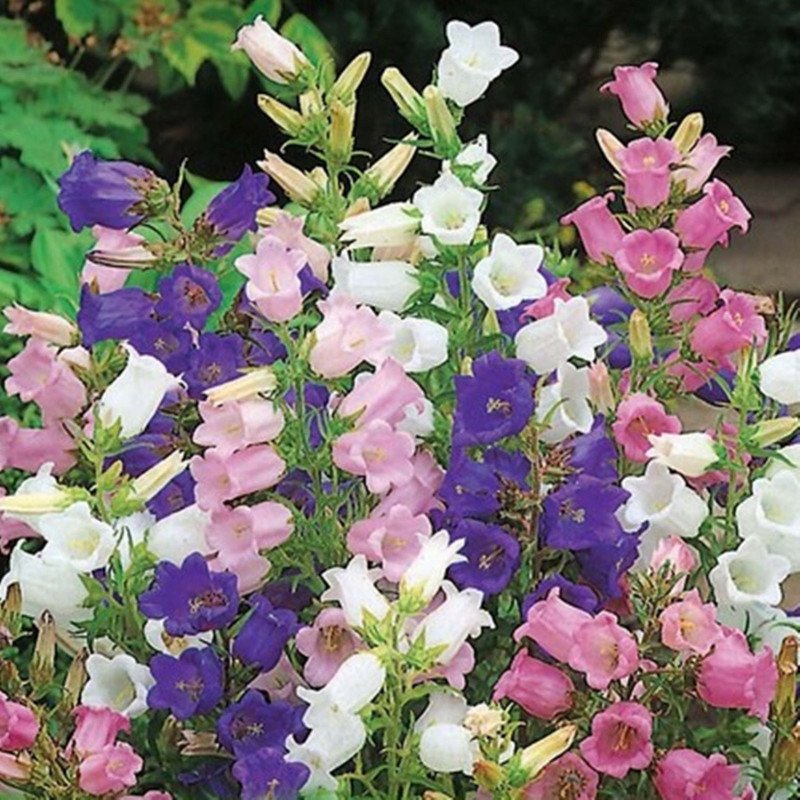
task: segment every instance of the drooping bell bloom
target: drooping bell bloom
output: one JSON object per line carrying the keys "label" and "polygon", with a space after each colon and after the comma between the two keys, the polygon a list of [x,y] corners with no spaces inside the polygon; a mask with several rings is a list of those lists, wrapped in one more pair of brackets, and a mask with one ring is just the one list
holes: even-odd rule
{"label": "drooping bell bloom", "polygon": [[508,670],[502,674],[494,689],[493,698],[495,702],[505,698],[509,699],[521,706],[527,713],[540,719],[549,720],[572,707],[572,696],[574,686],[570,678],[560,669],[530,656],[524,650],[517,653]]}
{"label": "drooping bell bloom", "polygon": [[662,641],[667,647],[680,652],[704,655],[721,639],[723,631],[716,619],[716,607],[711,603],[703,603],[696,588],[680,600],[668,606],[660,615]]}
{"label": "drooping bell bloom", "polygon": [[79,766],[79,787],[90,796],[101,796],[119,792],[136,784],[136,775],[144,765],[143,760],[127,742],[108,745],[101,750],[86,757]]}
{"label": "drooping bell bloom", "polygon": [[297,797],[299,792],[308,781],[310,772],[305,764],[287,761],[281,748],[264,747],[237,760],[232,769],[232,774],[241,785],[241,800],[260,800],[271,795],[280,800]]}
{"label": "drooping bell bloom", "polygon": [[679,417],[667,413],[662,404],[653,398],[641,393],[634,393],[628,396],[618,405],[616,419],[612,426],[612,430],[617,443],[623,447],[626,458],[642,464],[648,460],[647,453],[651,446],[648,437],[653,434],[672,433],[680,433],[682,426]]}
{"label": "drooping bell bloom", "polygon": [[708,133],[702,136],[681,163],[680,168],[674,171],[672,175],[673,182],[678,183],[683,182],[686,193],[694,193],[699,191],[710,177],[720,160],[733,149],[729,146],[719,145],[715,135]]}
{"label": "drooping bell bloom", "polygon": [[660,205],[668,199],[670,190],[670,168],[679,161],[680,156],[676,147],[669,139],[661,138],[654,140],[647,136],[632,142],[619,153],[619,159],[625,182],[625,199],[638,208],[652,208]]}
{"label": "drooping bell bloom", "polygon": [[75,730],[68,746],[68,753],[74,752],[81,758],[101,751],[106,747],[114,744],[119,733],[124,732],[130,732],[130,721],[127,717],[110,708],[84,705],[80,705],[72,711],[76,722]]}
{"label": "drooping bell bloom", "polygon": [[[86,257],[81,274],[81,283],[89,286],[91,291],[101,294],[119,290],[124,286],[131,269],[156,259],[144,246],[145,239],[141,236],[123,229],[108,228],[101,225],[94,225],[91,230],[95,240],[94,247]],[[116,266],[106,266],[112,262]],[[122,265],[129,264],[130,268]]]}
{"label": "drooping bell bloom", "polygon": [[707,756],[687,748],[678,748],[669,751],[658,763],[653,783],[662,800],[690,800],[701,797],[711,800],[735,800],[736,796],[734,792],[740,776],[740,767],[728,763],[724,755],[717,753]]}
{"label": "drooping bell bloom", "polygon": [[31,310],[15,304],[2,309],[8,323],[4,329],[4,333],[20,336],[30,336],[40,339],[46,343],[64,346],[68,346],[78,339],[78,331],[75,325],[69,320],[56,314]]}
{"label": "drooping bell bloom", "polygon": [[321,281],[326,282],[328,278],[328,268],[331,261],[331,253],[323,246],[307,236],[303,233],[304,221],[301,217],[295,217],[284,211],[280,211],[275,220],[265,231],[268,235],[274,236],[281,240],[287,247],[304,252],[308,263],[314,275]]}
{"label": "drooping bell bloom", "polygon": [[638,648],[634,637],[624,628],[618,624],[616,616],[608,611],[601,611],[596,617],[580,626],[575,633],[574,642],[569,655],[569,664],[573,669],[585,673],[587,682],[594,689],[605,690],[612,680],[622,679],[632,674],[639,666]]}
{"label": "drooping bell bloom", "polygon": [[297,634],[296,643],[298,651],[308,658],[303,671],[304,676],[311,686],[320,687],[328,683],[344,661],[361,646],[361,640],[348,624],[343,611],[336,608],[325,608],[317,616],[312,626],[303,627]]}
{"label": "drooping bell bloom", "polygon": [[679,235],[684,246],[701,251],[706,251],[717,243],[726,244],[728,240],[728,233],[733,227],[737,227],[744,233],[748,231],[751,214],[740,199],[734,195],[729,186],[720,180],[716,179],[706,184],[703,190],[703,197],[679,214],[676,220],[675,229]]}
{"label": "drooping bell bloom", "polygon": [[600,772],[616,778],[624,778],[630,770],[643,770],[649,765],[653,757],[654,749],[651,740],[653,720],[649,711],[639,703],[626,701],[618,701],[596,715],[592,720],[591,735],[580,744],[581,754],[591,767]]}
{"label": "drooping bell bloom", "polygon": [[681,592],[685,584],[685,576],[691,573],[698,565],[698,557],[695,550],[687,544],[678,536],[672,535],[660,540],[656,546],[649,563],[650,571],[659,572],[668,564],[674,576],[682,576],[673,588],[673,592]]}
{"label": "drooping bell bloom", "polygon": [[670,307],[670,320],[677,324],[688,321],[693,317],[705,315],[714,309],[720,295],[720,289],[714,281],[702,276],[695,276],[678,284],[668,294],[666,299]]}
{"label": "drooping bell bloom", "polygon": [[679,238],[667,229],[658,229],[654,231],[638,230],[626,235],[623,239],[620,247],[614,254],[614,259],[630,289],[643,298],[651,299],[660,295],[669,288],[673,273],[681,267],[685,256],[679,248]]}
{"label": "drooping bell bloom", "polygon": [[188,323],[196,330],[201,330],[210,316],[220,305],[222,294],[217,280],[212,272],[188,263],[183,263],[174,268],[168,275],[159,281],[158,290],[160,297],[155,309],[159,316],[168,317],[180,325]]}
{"label": "drooping bell bloom", "polygon": [[236,40],[231,49],[244,51],[259,71],[272,81],[284,84],[296,78],[300,70],[310,66],[307,58],[298,47],[275,31],[259,14],[252,24],[246,25],[239,29]]}
{"label": "drooping bell bloom", "polygon": [[215,447],[221,455],[227,455],[251,445],[260,444],[273,440],[283,428],[284,418],[280,410],[272,401],[264,399],[253,399],[242,401],[229,401],[219,404],[208,402],[200,402],[199,409],[203,422],[194,431],[192,437],[195,442],[206,447]]}
{"label": "drooping bell bloom", "polygon": [[150,666],[156,684],[149,691],[147,701],[151,709],[167,709],[180,721],[186,720],[195,715],[209,713],[223,697],[224,669],[222,663],[211,647],[201,648],[188,648],[177,658],[164,654],[158,654],[151,659]]}
{"label": "drooping bell bloom", "polygon": [[604,195],[599,195],[588,200],[560,219],[562,225],[574,224],[577,228],[586,252],[592,260],[602,264],[617,251],[622,241],[624,234],[621,224],[607,206],[614,200],[615,194],[610,192]]}
{"label": "drooping bell bloom", "polygon": [[669,108],[663,95],[655,82],[658,66],[657,62],[646,62],[639,66],[617,66],[614,70],[614,79],[602,85],[600,91],[616,95],[620,100],[624,114],[633,125],[641,127],[650,122],[666,119]]}
{"label": "drooping bell bloom", "polygon": [[267,598],[261,595],[254,595],[249,601],[254,611],[248,618],[236,637],[233,647],[233,654],[247,665],[258,666],[262,672],[269,672],[277,665],[287,642],[299,629],[296,614],[288,609],[274,608]]}
{"label": "drooping bell bloom", "polygon": [[566,797],[570,800],[595,800],[600,777],[576,753],[568,752],[546,766],[539,776],[525,790],[522,800],[562,800]]}
{"label": "drooping bell bloom", "polygon": [[22,704],[10,701],[4,693],[0,691],[0,750],[11,751],[21,750],[30,747],[34,742],[39,730],[39,724],[33,712]]}
{"label": "drooping bell bloom", "polygon": [[44,428],[30,428],[20,427],[16,421],[8,417],[0,417],[0,469],[15,468],[34,473],[45,463],[53,463],[53,473],[58,475],[69,469],[75,462],[75,451],[77,446],[60,422],[56,422]]}

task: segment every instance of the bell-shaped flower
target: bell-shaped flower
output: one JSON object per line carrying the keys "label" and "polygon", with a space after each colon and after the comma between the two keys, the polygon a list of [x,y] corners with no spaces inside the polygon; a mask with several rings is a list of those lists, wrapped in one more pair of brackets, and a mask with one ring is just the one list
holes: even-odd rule
{"label": "bell-shaped flower", "polygon": [[252,24],[246,25],[239,29],[236,40],[232,46],[231,50],[244,50],[247,55],[259,71],[269,79],[278,83],[284,84],[295,79],[300,71],[310,68],[310,62],[297,46],[274,30],[259,13]]}
{"label": "bell-shaped flower", "polygon": [[442,173],[431,186],[425,186],[417,190],[412,199],[414,205],[422,215],[421,226],[422,232],[435,238],[445,245],[466,245],[471,243],[480,222],[480,214],[483,201],[483,193],[476,189],[467,187],[456,177],[449,173]]}
{"label": "bell-shaped flower", "polygon": [[86,671],[89,679],[83,689],[81,703],[88,706],[109,708],[130,718],[138,717],[147,710],[147,693],[154,684],[154,680],[148,667],[138,663],[133,657],[127,654],[118,654],[110,658],[94,652],[86,660]]}
{"label": "bell-shaped flower", "polygon": [[411,202],[398,202],[380,206],[374,209],[345,218],[339,225],[342,240],[351,249],[366,247],[373,247],[405,249],[412,245],[417,236],[419,228],[419,213]]}
{"label": "bell-shaped flower", "polygon": [[388,601],[374,586],[380,570],[369,570],[366,559],[363,555],[356,555],[345,568],[335,567],[323,572],[322,577],[329,587],[321,597],[322,602],[337,601],[343,609],[348,624],[356,628],[362,627],[365,620],[365,613],[378,620],[383,619],[390,609]]}
{"label": "bell-shaped flower", "polygon": [[448,331],[446,327],[430,320],[410,317],[401,317],[391,311],[383,311],[377,316],[381,324],[393,337],[386,349],[386,355],[399,363],[405,371],[411,373],[426,372],[446,362],[448,357]]}
{"label": "bell-shaped flower", "polygon": [[649,436],[651,447],[647,455],[658,462],[688,477],[696,478],[704,474],[719,458],[714,446],[714,440],[708,434],[699,432],[677,434],[667,433]]}
{"label": "bell-shaped flower", "polygon": [[42,516],[39,521],[39,530],[47,543],[41,554],[42,559],[49,563],[64,562],[69,564],[76,570],[83,573],[90,573],[107,565],[116,545],[113,528],[109,524],[94,518],[87,502],[80,502],[72,505],[63,511]]}
{"label": "bell-shaped flower", "polygon": [[437,723],[426,728],[421,735],[419,746],[420,761],[430,770],[441,773],[462,773],[470,775],[479,752],[478,743],[474,740],[472,732],[461,725],[449,723]]}
{"label": "bell-shaped flower", "polygon": [[428,704],[425,710],[415,722],[414,730],[419,733],[436,724],[453,724],[460,725],[464,722],[468,709],[468,704],[463,695],[443,689],[437,689],[428,696]]}
{"label": "bell-shaped flower", "polygon": [[536,300],[543,297],[547,292],[547,284],[544,277],[539,270],[543,260],[544,250],[537,244],[519,245],[508,235],[501,233],[496,235],[492,241],[490,254],[479,261],[475,267],[471,284],[474,292],[488,308],[495,310],[504,310],[514,308],[524,301]]}
{"label": "bell-shaped flower", "polygon": [[573,433],[587,433],[591,430],[594,420],[589,401],[591,393],[590,378],[590,371],[587,367],[579,369],[566,361],[558,370],[556,381],[543,387],[534,413],[537,421],[542,422],[548,419],[549,427],[541,433],[541,439],[548,444],[559,443]]}
{"label": "bell-shaped flower", "polygon": [[452,565],[466,561],[466,557],[459,553],[465,542],[461,539],[451,542],[448,531],[440,530],[429,538],[421,537],[421,549],[404,573],[400,582],[401,597],[405,596],[415,599],[422,606],[427,605],[441,588],[446,572]]}
{"label": "bell-shaped flower", "polygon": [[450,161],[445,161],[443,165],[444,170],[452,171],[453,167],[470,169],[473,182],[480,184],[484,184],[497,163],[497,159],[488,151],[488,141],[485,134],[480,134],[475,141],[469,144],[456,156]]}
{"label": "bell-shaped flower", "polygon": [[195,552],[210,554],[211,550],[206,540],[206,534],[209,530],[210,515],[194,504],[161,519],[149,528],[147,535],[147,548],[160,561],[165,561],[178,565],[182,564],[187,556]]}
{"label": "bell-shaped flower", "polygon": [[394,260],[363,262],[353,261],[344,253],[333,259],[332,266],[334,281],[334,291],[348,295],[358,304],[366,304],[382,310],[401,311],[411,297],[419,288],[415,267],[406,261]]}
{"label": "bell-shaped flower", "polygon": [[766,396],[780,403],[788,405],[800,402],[800,350],[792,350],[772,356],[760,364],[758,371],[760,391]]}

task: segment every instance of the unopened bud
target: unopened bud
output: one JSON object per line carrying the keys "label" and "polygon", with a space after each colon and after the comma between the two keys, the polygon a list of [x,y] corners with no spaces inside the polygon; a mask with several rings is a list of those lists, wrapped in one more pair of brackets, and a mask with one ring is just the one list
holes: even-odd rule
{"label": "unopened bud", "polygon": [[265,366],[250,371],[239,377],[205,390],[206,398],[216,406],[228,401],[243,401],[253,399],[261,395],[273,393],[277,385],[277,381],[274,371],[269,367]]}
{"label": "unopened bud", "polygon": [[590,400],[600,414],[605,414],[614,408],[614,397],[613,390],[608,369],[605,363],[601,361],[596,361],[589,368],[589,382]]}
{"label": "unopened bud", "polygon": [[756,424],[752,430],[752,439],[755,444],[763,447],[780,442],[795,433],[800,426],[800,419],[793,417],[782,417],[769,420],[764,420]]}
{"label": "unopened bud", "polygon": [[688,153],[694,146],[702,134],[704,123],[703,115],[697,111],[689,114],[681,121],[672,138],[672,142],[681,153]]}
{"label": "unopened bud", "polygon": [[264,155],[264,160],[258,162],[258,166],[271,177],[275,180],[291,199],[308,206],[312,205],[321,190],[309,176],[297,168],[291,165],[278,155],[265,150]]}
{"label": "unopened bud", "polygon": [[20,634],[22,625],[21,611],[22,607],[22,593],[20,584],[16,582],[12,582],[7,586],[5,597],[0,606],[0,626],[2,626],[2,632],[3,638],[12,641]]}
{"label": "unopened bud", "polygon": [[370,205],[368,199],[365,197],[360,197],[349,206],[346,210],[344,216],[345,219],[355,217],[370,210]]}
{"label": "unopened bud", "polygon": [[133,496],[139,501],[144,502],[152,498],[176,477],[185,471],[189,464],[189,460],[184,460],[181,450],[177,450],[134,479],[131,484]]}
{"label": "unopened bud", "polygon": [[376,200],[381,199],[390,193],[399,179],[405,171],[416,152],[416,147],[413,143],[417,138],[417,134],[410,134],[392,148],[366,170],[364,177],[375,188],[377,195]]}
{"label": "unopened bud", "polygon": [[300,111],[303,117],[311,117],[322,112],[324,105],[318,89],[312,89],[301,94],[298,99]]}
{"label": "unopened bud", "polygon": [[603,128],[598,128],[595,133],[596,140],[603,154],[611,165],[617,172],[621,172],[621,165],[619,159],[619,154],[624,148],[623,143],[609,131]]}
{"label": "unopened bud", "polygon": [[473,772],[473,776],[477,784],[484,789],[491,790],[498,786],[505,779],[505,772],[501,766],[493,762],[480,759],[474,765]]}
{"label": "unopened bud", "polygon": [[260,208],[256,213],[256,218],[257,224],[261,227],[268,228],[275,224],[282,213],[281,209],[275,206]]}
{"label": "unopened bud", "polygon": [[34,686],[39,689],[46,687],[53,679],[55,672],[54,666],[56,645],[56,626],[52,615],[49,611],[45,610],[38,621],[38,634],[32,658],[30,670],[30,678]]}
{"label": "unopened bud", "polygon": [[85,667],[89,654],[87,650],[81,649],[74,658],[67,672],[64,683],[64,691],[62,701],[66,707],[70,710],[77,704],[88,676]]}
{"label": "unopened bud", "polygon": [[520,765],[526,771],[529,781],[535,777],[553,760],[570,748],[577,732],[577,725],[567,725],[557,730],[546,737],[527,747],[522,751]]}
{"label": "unopened bud", "polygon": [[[771,751],[767,773],[769,777],[782,785],[790,782],[796,777],[800,768],[800,722],[791,729],[787,736],[783,736],[776,741]],[[775,736],[780,736],[779,731]]]}
{"label": "unopened bud", "polygon": [[440,90],[432,85],[425,88],[423,95],[429,128],[437,154],[447,158],[453,158],[458,154],[461,148],[461,143],[457,133],[455,121]]}
{"label": "unopened bud", "polygon": [[371,61],[371,53],[367,52],[363,52],[354,58],[345,68],[336,80],[331,90],[331,96],[338,99],[347,104],[351,104],[355,99],[355,95],[368,69]]}
{"label": "unopened bud", "polygon": [[423,796],[423,800],[453,800],[453,798],[448,795],[435,791],[429,791],[424,792]]}
{"label": "unopened bud", "polygon": [[380,80],[397,106],[400,114],[415,127],[419,129],[426,119],[425,104],[423,98],[407,80],[397,68],[391,67],[384,70]]}
{"label": "unopened bud", "polygon": [[774,298],[767,295],[751,295],[754,302],[754,309],[758,314],[766,316],[774,316],[777,310]]}
{"label": "unopened bud", "polygon": [[798,649],[800,641],[796,635],[788,635],[783,640],[776,661],[778,672],[778,682],[775,697],[773,701],[771,718],[781,723],[788,725],[794,723],[796,716],[796,699],[798,664]]}
{"label": "unopened bud", "polygon": [[299,135],[302,131],[305,125],[305,121],[301,113],[270,96],[265,94],[259,94],[257,98],[258,107],[265,114],[283,131],[293,137]]}
{"label": "unopened bud", "polygon": [[493,309],[489,308],[484,318],[482,325],[482,332],[487,336],[501,333],[502,331],[496,311]]}
{"label": "unopened bud", "polygon": [[346,105],[338,100],[333,100],[330,105],[331,124],[329,145],[331,158],[338,164],[345,164],[349,161],[352,151],[355,104]]}
{"label": "unopened bud", "polygon": [[71,502],[70,496],[67,492],[59,491],[49,492],[16,494],[0,498],[0,512],[4,512],[23,516],[28,515],[37,515],[57,512],[66,508]]}
{"label": "unopened bud", "polygon": [[639,360],[649,362],[652,360],[653,354],[651,331],[646,315],[637,309],[632,312],[629,321],[629,338],[631,351],[634,357]]}

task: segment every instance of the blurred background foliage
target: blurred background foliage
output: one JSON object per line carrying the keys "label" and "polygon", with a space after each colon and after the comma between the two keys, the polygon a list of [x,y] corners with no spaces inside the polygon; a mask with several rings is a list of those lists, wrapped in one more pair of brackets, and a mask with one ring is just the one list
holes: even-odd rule
{"label": "blurred background foliage", "polygon": [[[522,53],[522,61],[491,86],[489,97],[469,108],[467,133],[488,132],[491,151],[501,160],[493,177],[503,189],[489,207],[489,222],[515,230],[520,236],[553,233],[557,217],[590,192],[605,174],[588,131],[602,123],[622,133],[616,103],[595,93],[616,62],[660,61],[675,117],[700,108],[721,142],[737,144],[737,167],[798,160],[797,135],[800,119],[800,4],[793,0],[516,0],[253,0],[6,0],[0,20],[0,305],[16,299],[30,305],[72,310],[79,268],[91,237],[71,235],[55,204],[56,182],[72,154],[89,146],[103,157],[141,160],[173,179],[184,157],[192,174],[216,181],[235,179],[243,162],[255,162],[264,147],[279,149],[282,138],[254,104],[261,79],[242,54],[229,52],[237,27],[260,13],[318,61],[333,59],[341,66],[364,49],[374,50],[375,62],[361,92],[357,132],[359,146],[376,154],[386,148],[385,139],[401,137],[406,131],[378,80],[383,67],[397,65],[417,87],[425,86],[444,43],[444,23],[451,18],[497,20],[507,42]],[[416,164],[399,193],[413,191],[414,181],[434,174],[436,164]],[[210,195],[215,185],[195,180]],[[302,154],[288,156],[302,165]]]}

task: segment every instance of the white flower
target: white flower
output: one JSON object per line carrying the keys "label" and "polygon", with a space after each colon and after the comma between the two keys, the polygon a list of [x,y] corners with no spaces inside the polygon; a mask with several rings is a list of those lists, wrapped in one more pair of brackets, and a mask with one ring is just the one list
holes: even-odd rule
{"label": "white flower", "polygon": [[417,439],[429,436],[434,430],[434,411],[432,402],[426,398],[423,398],[416,403],[410,403],[403,408],[404,418],[395,425],[395,429],[409,433]]}
{"label": "white flower", "polygon": [[419,733],[431,726],[437,724],[453,724],[460,725],[464,720],[467,714],[468,706],[466,699],[461,695],[444,689],[437,689],[429,695],[427,707],[417,720],[414,726],[414,730]]}
{"label": "white flower", "polygon": [[389,604],[385,597],[375,588],[374,583],[381,570],[369,570],[364,555],[356,555],[345,568],[336,567],[323,572],[322,577],[329,587],[320,597],[323,602],[338,601],[343,610],[348,624],[354,627],[362,627],[365,611],[380,621],[389,612]]}
{"label": "white flower", "polygon": [[647,565],[659,541],[670,535],[691,538],[697,535],[702,523],[708,515],[708,507],[704,500],[689,487],[681,476],[671,473],[665,465],[652,460],[641,477],[630,476],[622,480],[622,488],[631,494],[625,504],[616,512],[619,522],[625,531],[637,531],[644,523],[648,524],[639,549],[639,562]]}
{"label": "white flower", "polygon": [[110,708],[133,719],[147,711],[147,693],[155,682],[148,667],[140,664],[127,654],[118,654],[110,658],[94,652],[86,661],[86,671],[89,679],[83,689],[80,701],[85,705]]}
{"label": "white flower", "polygon": [[469,709],[464,720],[464,726],[476,736],[495,736],[499,733],[503,726],[504,720],[504,715],[501,709],[491,707],[486,703],[481,703]]}
{"label": "white flower", "polygon": [[542,263],[544,250],[537,244],[519,245],[508,235],[501,233],[496,235],[492,241],[490,254],[479,261],[475,267],[471,284],[475,293],[489,309],[502,310],[513,308],[526,300],[534,300],[543,297],[547,291],[547,284],[539,269]]}
{"label": "white flower", "polygon": [[486,21],[473,26],[461,21],[454,20],[447,23],[446,32],[449,45],[443,52],[437,67],[439,88],[444,96],[463,107],[473,102],[483,95],[491,82],[519,59],[519,55],[514,49],[500,44],[500,30],[494,22]]}
{"label": "white flower", "polygon": [[588,301],[583,297],[573,297],[566,301],[555,299],[553,314],[530,323],[519,330],[515,338],[516,352],[517,356],[526,362],[533,370],[541,375],[547,374],[561,366],[570,358],[576,356],[586,361],[594,360],[595,348],[606,342],[608,336],[602,326],[590,319]]}
{"label": "white flower", "polygon": [[548,444],[557,444],[571,434],[577,432],[586,433],[591,429],[594,419],[589,402],[590,396],[590,377],[588,368],[575,368],[570,362],[566,362],[558,369],[556,381],[545,386],[541,390],[535,413],[536,421],[543,422],[549,415],[549,426],[541,435],[541,439]]}
{"label": "white flower", "polygon": [[705,433],[698,432],[680,434],[668,433],[657,435],[652,435],[648,437],[651,447],[647,452],[648,456],[676,471],[688,477],[698,477],[704,474],[718,458],[712,437]]}
{"label": "white flower", "polygon": [[156,412],[166,393],[180,385],[180,381],[168,372],[162,363],[152,356],[139,354],[131,346],[126,346],[129,355],[127,363],[121,374],[107,387],[97,406],[99,417],[104,426],[109,427],[119,419],[121,423],[121,434],[123,438],[130,438],[139,434],[144,430]]}
{"label": "white flower", "polygon": [[745,499],[736,509],[736,516],[739,534],[744,538],[756,537],[760,539],[771,553],[782,555],[788,559],[795,571],[800,569],[800,477],[796,471],[791,469],[785,469],[774,474],[770,477],[760,478],[754,481],[751,496]]}
{"label": "white flower", "polygon": [[162,518],[151,527],[147,536],[147,549],[161,561],[168,561],[179,566],[187,556],[194,552],[209,554],[211,550],[206,541],[206,535],[210,522],[210,516],[194,504]]}
{"label": "white flower", "polygon": [[717,602],[735,607],[748,606],[759,603],[773,606],[779,604],[782,597],[781,584],[789,574],[791,567],[789,561],[783,556],[769,554],[763,542],[757,538],[744,539],[736,551],[723,553],[718,559],[718,563],[710,572],[709,579],[714,589]]}
{"label": "white flower", "polygon": [[792,471],[800,480],[800,444],[790,444],[778,450],[773,458],[769,462],[765,473],[765,477],[772,477],[782,471]]}
{"label": "white flower", "polygon": [[67,563],[79,572],[88,573],[105,566],[108,562],[116,546],[113,528],[108,524],[93,517],[88,502],[77,502],[61,512],[43,515],[38,522],[39,531],[47,542],[41,553],[41,558],[48,563]]}
{"label": "white flower", "polygon": [[435,237],[445,245],[465,245],[471,243],[480,221],[480,211],[484,196],[479,190],[464,186],[458,178],[448,173],[442,173],[432,186],[426,186],[417,190],[413,197],[413,204],[422,214],[421,226],[423,233]]}
{"label": "white flower", "polygon": [[[23,480],[19,485],[13,495],[0,498],[0,502],[3,506],[1,510],[6,518],[19,520],[24,522],[39,533],[39,519],[47,514],[69,505],[69,498],[52,474],[54,462],[47,462],[38,468],[37,474]],[[6,510],[12,502],[19,510]],[[22,511],[23,505],[27,507]]]}
{"label": "white flower", "polygon": [[761,391],[764,395],[783,404],[792,404],[800,402],[800,350],[794,350],[775,355],[765,360],[759,367],[759,383]]}
{"label": "white flower", "polygon": [[309,66],[306,56],[291,42],[279,34],[264,20],[262,15],[258,15],[252,24],[246,25],[239,29],[236,41],[232,46],[231,50],[244,50],[257,69],[272,81],[283,84],[296,77],[299,71]]}
{"label": "white flower", "polygon": [[485,134],[480,134],[475,141],[466,146],[452,161],[445,161],[443,165],[444,169],[449,171],[454,166],[472,167],[474,170],[472,176],[474,181],[479,184],[485,183],[490,173],[497,164],[497,160],[488,150],[488,142]]}
{"label": "white flower", "polygon": [[198,634],[179,637],[174,637],[167,633],[164,626],[164,620],[149,619],[145,624],[143,631],[146,640],[154,650],[177,658],[183,651],[192,647],[200,648],[210,645],[213,640],[213,631],[209,631]]}
{"label": "white flower", "polygon": [[422,763],[430,770],[441,773],[452,773],[461,772],[468,775],[472,773],[474,763],[478,755],[478,745],[473,739],[472,733],[463,726],[450,723],[440,723],[432,725],[424,730],[420,738],[419,753]]}
{"label": "white flower", "polygon": [[305,725],[312,728],[324,723],[324,719],[331,714],[339,711],[351,714],[357,714],[376,697],[383,687],[386,676],[386,671],[379,658],[371,652],[359,652],[348,657],[341,665],[329,682],[321,690],[313,690],[298,686],[297,695],[310,706],[303,717]]}
{"label": "white flower", "polygon": [[473,588],[458,591],[452,583],[445,581],[442,586],[446,596],[445,601],[422,619],[412,633],[413,641],[423,636],[426,649],[444,648],[435,660],[440,664],[448,664],[468,638],[478,636],[484,627],[494,628],[494,623],[490,614],[481,608],[483,593]]}
{"label": "white flower", "polygon": [[379,309],[387,309],[391,311],[402,311],[410,298],[419,288],[419,282],[415,276],[417,271],[409,262],[395,260],[362,262],[351,261],[346,252],[332,260],[332,270],[335,283],[334,291],[348,295],[358,304],[366,304]]}
{"label": "white flower", "polygon": [[398,202],[380,206],[372,210],[346,218],[339,224],[342,239],[350,248],[373,247],[390,247],[407,248],[412,244],[417,235],[419,227],[419,215],[413,204],[406,202]]}
{"label": "white flower", "polygon": [[385,352],[385,356],[393,358],[409,373],[426,372],[447,361],[448,355],[448,330],[444,326],[429,320],[410,317],[403,318],[390,311],[382,311],[378,316],[380,322],[393,336]]}
{"label": "white flower", "polygon": [[400,581],[400,596],[412,596],[421,603],[427,605],[441,588],[446,573],[450,566],[468,560],[459,552],[465,544],[463,538],[451,542],[449,534],[446,530],[441,530],[428,538],[420,537],[421,545],[420,551],[404,572]]}

